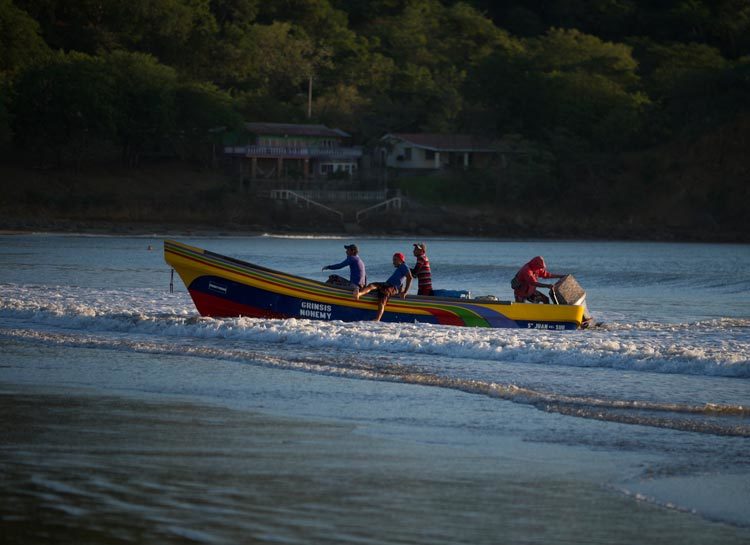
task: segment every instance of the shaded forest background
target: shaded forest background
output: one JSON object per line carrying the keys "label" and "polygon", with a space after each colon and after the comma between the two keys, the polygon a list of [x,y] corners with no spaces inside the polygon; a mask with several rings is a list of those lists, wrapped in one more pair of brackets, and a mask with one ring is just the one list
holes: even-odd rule
{"label": "shaded forest background", "polygon": [[[402,188],[422,203],[425,222],[466,233],[734,240],[750,240],[747,206],[750,197],[750,0],[552,0],[548,1],[350,0],[0,0],[0,155],[3,159],[0,206],[7,227],[33,218],[226,223],[263,227],[289,223],[292,219],[261,214],[262,207],[211,172],[211,145],[217,142],[216,127],[240,128],[243,120],[322,123],[348,131],[365,146],[388,132],[446,132],[472,133],[503,140],[517,151],[508,168],[435,181],[427,192],[419,180]],[[180,157],[180,165],[148,171],[160,155]],[[312,81],[313,96],[308,119],[308,87]]]}

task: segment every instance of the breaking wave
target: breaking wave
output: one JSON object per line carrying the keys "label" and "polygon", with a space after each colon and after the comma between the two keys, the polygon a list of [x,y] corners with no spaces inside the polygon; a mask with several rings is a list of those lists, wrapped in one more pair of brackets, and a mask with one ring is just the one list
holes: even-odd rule
{"label": "breaking wave", "polygon": [[515,362],[556,366],[595,367],[634,371],[743,378],[750,378],[750,319],[719,319],[680,324],[665,324],[648,322],[607,324],[589,331],[547,332],[506,329],[467,328],[421,324],[386,324],[367,322],[351,323],[302,320],[269,320],[248,318],[214,319],[197,317],[187,294],[170,294],[146,290],[135,297],[131,292],[101,290],[93,294],[83,289],[66,288],[64,294],[53,288],[25,288],[21,294],[0,288],[0,331],[6,336],[15,336],[10,331],[55,329],[82,331],[88,333],[119,333],[189,339],[224,339],[251,344],[260,343],[322,349],[347,349],[360,353],[429,355],[510,363]]}
{"label": "breaking wave", "polygon": [[393,360],[380,358],[328,356],[324,359],[314,356],[282,356],[242,346],[249,343],[233,343],[229,346],[193,343],[190,339],[154,340],[133,335],[109,337],[71,333],[0,328],[0,336],[25,342],[165,355],[188,356],[256,364],[278,368],[353,378],[396,382],[456,390],[533,406],[539,410],[582,418],[726,436],[750,437],[750,426],[746,423],[750,415],[750,408],[740,405],[707,403],[699,404],[606,398],[583,395],[569,395],[494,381],[445,376],[416,365],[400,364]]}
{"label": "breaking wave", "polygon": [[368,380],[392,381],[455,390],[530,405],[544,411],[584,418],[720,435],[750,437],[750,407],[729,403],[699,403],[627,399],[633,394],[563,393],[552,384],[520,385],[504,371],[493,372],[481,362],[520,368],[531,366],[617,369],[631,374],[643,372],[745,379],[750,377],[750,320],[740,318],[707,320],[681,324],[612,322],[591,330],[559,332],[454,327],[422,324],[345,323],[295,319],[271,320],[247,318],[215,319],[198,317],[188,295],[149,288],[119,290],[64,286],[0,285],[0,338],[14,342],[205,358]]}

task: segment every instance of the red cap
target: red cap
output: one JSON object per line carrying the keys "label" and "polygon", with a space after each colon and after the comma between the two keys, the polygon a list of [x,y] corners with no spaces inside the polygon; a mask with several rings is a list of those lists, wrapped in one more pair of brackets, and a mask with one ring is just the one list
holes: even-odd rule
{"label": "red cap", "polygon": [[403,253],[399,252],[398,252],[393,255],[393,258],[398,258],[400,261],[405,262],[405,256]]}

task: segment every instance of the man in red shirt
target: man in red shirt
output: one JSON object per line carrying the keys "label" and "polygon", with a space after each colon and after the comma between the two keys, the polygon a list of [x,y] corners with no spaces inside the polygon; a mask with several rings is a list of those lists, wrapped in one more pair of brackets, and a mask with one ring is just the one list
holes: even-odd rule
{"label": "man in red shirt", "polygon": [[516,274],[511,283],[513,288],[516,302],[549,303],[549,298],[536,289],[538,287],[549,288],[553,288],[555,284],[545,284],[538,281],[539,278],[561,278],[566,275],[552,274],[546,268],[544,260],[541,256],[536,256],[522,267]]}

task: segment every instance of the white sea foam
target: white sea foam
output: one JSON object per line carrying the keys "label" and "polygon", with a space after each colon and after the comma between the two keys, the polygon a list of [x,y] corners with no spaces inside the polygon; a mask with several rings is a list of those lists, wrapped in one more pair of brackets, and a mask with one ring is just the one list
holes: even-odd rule
{"label": "white sea foam", "polygon": [[550,379],[540,383],[534,379],[515,380],[534,366],[616,369],[628,372],[655,372],[682,375],[750,378],[750,320],[738,318],[707,320],[680,324],[614,322],[588,331],[552,332],[506,329],[469,328],[423,324],[351,323],[309,320],[217,319],[199,317],[187,293],[147,287],[127,290],[84,287],[0,284],[0,337],[25,343],[222,360],[352,378],[393,381],[451,389],[533,405],[541,410],[585,418],[723,435],[750,436],[750,429],[741,422],[749,412],[742,396],[708,397],[694,401],[690,395],[639,397],[638,390],[592,386],[579,390],[572,381],[560,386]]}
{"label": "white sea foam", "polygon": [[55,328],[93,333],[122,333],[190,339],[225,339],[247,343],[261,343],[323,349],[345,348],[364,353],[429,355],[494,361],[582,367],[599,367],[652,372],[749,378],[750,374],[749,319],[721,319],[682,324],[662,324],[643,322],[633,324],[617,323],[587,331],[565,332],[547,332],[506,329],[467,328],[421,324],[351,323],[305,320],[220,319],[198,318],[189,297],[184,292],[171,294],[149,288],[140,291],[88,290],[83,288],[0,285],[0,329],[11,330]]}
{"label": "white sea foam", "polygon": [[[216,338],[209,334],[204,341],[196,343],[195,335],[185,338],[146,337],[139,332],[130,331],[125,335],[120,335],[70,332],[36,331],[28,329],[12,329],[0,327],[0,336],[30,343],[174,356],[185,356],[264,365],[270,367],[352,378],[400,382],[461,391],[531,405],[543,411],[584,418],[720,435],[750,437],[750,428],[743,423],[750,411],[745,405],[627,399],[555,392],[522,386],[510,382],[462,377],[437,369],[432,370],[419,365],[399,364],[396,359],[368,358],[368,351],[361,351],[358,356],[331,354],[331,350],[315,357],[305,343],[305,349],[289,353],[263,349],[256,344],[241,341],[248,339],[241,334],[223,334],[222,339],[240,338],[240,342],[212,342]],[[203,326],[217,326],[218,320],[206,320]],[[239,319],[235,325],[241,326],[247,319]],[[203,327],[202,332],[220,328]],[[236,333],[242,327],[232,327],[231,332]],[[282,321],[281,330],[290,331]],[[66,370],[65,376],[70,379],[70,370]],[[270,342],[280,342],[277,337]]]}
{"label": "white sea foam", "polygon": [[294,240],[341,240],[348,238],[340,235],[307,235],[295,234],[289,235],[285,234],[263,233],[261,236],[265,238],[291,239]]}

